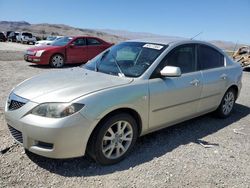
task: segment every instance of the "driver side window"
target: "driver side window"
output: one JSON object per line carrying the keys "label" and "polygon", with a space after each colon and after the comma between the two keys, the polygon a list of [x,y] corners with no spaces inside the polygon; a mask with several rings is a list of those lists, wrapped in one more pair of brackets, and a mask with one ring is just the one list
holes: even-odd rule
{"label": "driver side window", "polygon": [[195,49],[195,45],[193,44],[189,44],[187,45],[182,45],[175,48],[171,51],[169,52],[156,69],[152,75],[151,78],[155,78],[159,77],[159,74],[162,69],[166,66],[175,66],[180,68],[182,73],[183,74],[196,71]]}
{"label": "driver side window", "polygon": [[175,66],[180,68],[182,73],[186,73],[193,72],[196,70],[195,59],[195,46],[193,45],[186,45],[178,47],[171,51],[167,58],[165,62],[165,66]]}
{"label": "driver side window", "polygon": [[79,38],[77,39],[72,43],[76,46],[85,46],[86,44],[86,42],[84,38]]}

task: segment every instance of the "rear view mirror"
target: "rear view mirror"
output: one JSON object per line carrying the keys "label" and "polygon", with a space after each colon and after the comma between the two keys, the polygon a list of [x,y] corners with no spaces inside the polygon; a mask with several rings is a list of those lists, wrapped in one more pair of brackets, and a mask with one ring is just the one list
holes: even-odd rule
{"label": "rear view mirror", "polygon": [[71,48],[75,46],[75,45],[76,44],[72,43],[69,45]]}
{"label": "rear view mirror", "polygon": [[179,67],[171,66],[165,66],[160,72],[161,76],[166,77],[177,77],[181,76],[181,71]]}

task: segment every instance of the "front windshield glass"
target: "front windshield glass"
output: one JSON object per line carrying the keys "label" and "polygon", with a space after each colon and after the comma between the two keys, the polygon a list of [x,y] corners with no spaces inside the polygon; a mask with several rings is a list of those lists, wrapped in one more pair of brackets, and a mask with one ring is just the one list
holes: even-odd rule
{"label": "front windshield glass", "polygon": [[22,33],[23,36],[28,36],[26,37],[32,38],[32,34],[30,33]]}
{"label": "front windshield glass", "polygon": [[64,37],[60,38],[59,40],[57,40],[50,45],[54,46],[63,46],[69,43],[73,38],[71,37]]}
{"label": "front windshield glass", "polygon": [[46,38],[46,40],[51,41],[55,40],[56,38],[57,37],[49,36]]}
{"label": "front windshield glass", "polygon": [[167,47],[164,45],[156,44],[140,42],[125,42],[114,46],[100,54],[90,61],[85,65],[83,67],[89,70],[97,71],[109,74],[121,76],[122,75],[129,77],[138,77],[144,73],[148,68],[164,50]]}

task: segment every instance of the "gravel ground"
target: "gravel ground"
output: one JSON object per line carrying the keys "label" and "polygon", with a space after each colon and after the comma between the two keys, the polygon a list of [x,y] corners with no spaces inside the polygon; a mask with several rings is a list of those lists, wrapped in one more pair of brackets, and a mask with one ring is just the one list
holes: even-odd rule
{"label": "gravel ground", "polygon": [[0,50],[7,51],[5,50],[12,51],[24,51],[28,49],[29,48],[34,47],[33,45],[21,44],[22,43],[7,42],[0,42]]}
{"label": "gravel ground", "polygon": [[35,46],[31,45],[23,44],[18,43],[6,42],[0,42],[0,61],[8,61],[23,60],[24,51]]}
{"label": "gravel ground", "polygon": [[[128,158],[118,164],[110,166],[101,166],[89,159],[85,157],[63,160],[56,160],[44,158],[25,151],[23,148],[13,143],[13,141],[7,130],[4,120],[3,108],[7,95],[14,86],[23,80],[39,73],[50,71],[50,67],[33,66],[26,62],[22,61],[0,61],[0,150],[4,153],[0,155],[0,187],[113,187],[224,187],[250,187],[250,118],[250,71],[245,71],[243,77],[243,86],[242,91],[231,117],[227,119],[217,119],[211,114],[206,115],[139,138],[134,150]],[[212,148],[205,148],[199,144],[200,142],[210,144]],[[234,129],[240,131],[235,134]]]}

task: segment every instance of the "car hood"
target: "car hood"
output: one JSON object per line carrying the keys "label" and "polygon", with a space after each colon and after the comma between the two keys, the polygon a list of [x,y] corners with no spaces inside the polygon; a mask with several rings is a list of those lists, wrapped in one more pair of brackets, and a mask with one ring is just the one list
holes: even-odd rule
{"label": "car hood", "polygon": [[27,51],[34,51],[45,50],[56,49],[64,47],[62,46],[58,46],[44,45],[46,46],[41,46],[28,49]]}
{"label": "car hood", "polygon": [[123,85],[128,84],[134,80],[130,78],[114,76],[98,72],[90,71],[80,67],[59,71],[55,71],[39,75],[25,81],[19,84],[12,92],[21,97],[38,103],[51,102],[69,102],[75,99],[80,97],[91,93],[109,88]]}
{"label": "car hood", "polygon": [[40,40],[42,41],[37,41],[37,43],[40,43],[38,44],[43,43],[49,43],[54,41],[44,40]]}

